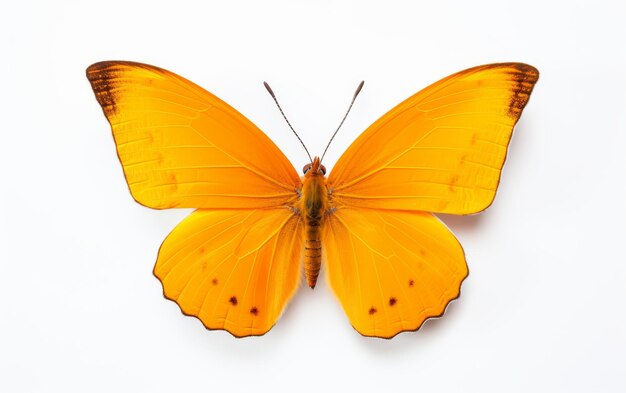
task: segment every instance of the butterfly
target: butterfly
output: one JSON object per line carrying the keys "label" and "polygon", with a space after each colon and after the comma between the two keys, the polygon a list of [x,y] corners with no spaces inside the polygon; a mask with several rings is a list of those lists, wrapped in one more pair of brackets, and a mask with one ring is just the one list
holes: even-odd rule
{"label": "butterfly", "polygon": [[301,177],[276,145],[247,118],[219,98],[186,79],[158,67],[126,61],[106,61],[88,66],[87,77],[110,125],[130,193],[139,204],[155,209],[196,208],[162,242],[153,273],[162,282],[164,296],[176,302],[184,314],[197,317],[207,329],[223,329],[238,337],[262,335],[271,330],[299,285],[302,269],[311,288],[315,286],[323,259],[328,281],[354,328],[364,336],[390,338],[401,332],[417,330],[427,318],[441,316],[449,303],[459,296],[461,284],[468,274],[464,251],[454,235],[433,213],[465,215],[479,212],[489,207],[495,196],[512,132],[539,77],[537,69],[524,63],[502,63],[479,66],[448,76],[406,99],[367,128],[342,155],[328,176],[318,156],[308,160]]}

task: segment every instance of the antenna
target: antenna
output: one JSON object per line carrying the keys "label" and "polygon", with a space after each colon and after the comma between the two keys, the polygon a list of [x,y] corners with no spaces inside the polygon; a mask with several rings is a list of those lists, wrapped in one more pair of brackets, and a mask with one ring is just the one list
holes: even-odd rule
{"label": "antenna", "polygon": [[264,81],[263,83],[265,87],[274,100],[280,112],[290,128],[296,136],[304,148],[310,160],[310,162],[314,162],[308,150],[303,142],[297,133],[291,125],[278,102],[276,97],[273,91],[267,82]]}
{"label": "antenna", "polygon": [[325,155],[332,141],[339,130],[343,124],[347,117],[357,97],[364,85],[364,81],[361,81],[356,90],[354,94],[351,102],[344,116],[335,132],[333,134],[324,151],[320,160],[320,164],[322,162]]}

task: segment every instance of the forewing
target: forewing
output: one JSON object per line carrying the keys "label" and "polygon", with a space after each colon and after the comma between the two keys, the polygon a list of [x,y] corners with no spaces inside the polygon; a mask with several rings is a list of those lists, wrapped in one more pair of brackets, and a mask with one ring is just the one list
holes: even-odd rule
{"label": "forewing", "polygon": [[165,297],[178,303],[183,313],[199,318],[208,329],[223,329],[238,337],[264,334],[274,325],[298,286],[303,248],[303,233],[301,219],[286,208],[256,210],[197,210],[178,225],[165,240],[160,249],[154,272],[162,283]]}
{"label": "forewing", "polygon": [[87,68],[87,76],[112,129],[119,157],[131,192],[136,201],[146,206],[159,209],[175,207],[212,208],[252,208],[284,205],[294,200],[300,181],[296,171],[276,145],[248,119],[220,99],[184,78],[165,70],[144,64],[128,62],[100,62]]}
{"label": "forewing", "polygon": [[406,212],[352,208],[342,208],[328,216],[323,230],[323,242],[329,282],[354,328],[363,335],[385,338],[390,338],[403,331],[417,330],[426,319],[442,315],[449,302],[459,296],[461,284],[468,272],[462,247],[451,232],[432,214],[423,212]]}
{"label": "forewing", "polygon": [[450,76],[428,87],[401,103],[369,127],[345,152],[330,173],[328,181],[334,204],[385,209],[412,210],[459,214],[476,213],[488,207],[494,198],[513,129],[527,103],[539,74],[534,67],[519,63],[502,63],[475,67]]}

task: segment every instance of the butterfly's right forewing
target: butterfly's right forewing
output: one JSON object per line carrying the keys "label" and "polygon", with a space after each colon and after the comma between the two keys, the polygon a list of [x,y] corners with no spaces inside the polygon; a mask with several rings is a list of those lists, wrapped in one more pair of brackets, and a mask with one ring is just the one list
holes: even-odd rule
{"label": "butterfly's right forewing", "polygon": [[369,208],[425,211],[455,214],[469,214],[478,212],[488,207],[494,199],[513,129],[528,101],[539,74],[534,67],[519,63],[499,63],[472,68],[447,77],[424,89],[395,107],[364,131],[341,157],[329,175],[328,184],[332,190],[335,203]]}

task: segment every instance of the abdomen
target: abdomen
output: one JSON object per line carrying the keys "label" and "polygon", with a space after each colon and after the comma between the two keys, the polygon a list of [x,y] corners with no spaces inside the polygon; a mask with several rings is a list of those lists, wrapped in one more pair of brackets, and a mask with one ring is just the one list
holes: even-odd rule
{"label": "abdomen", "polygon": [[307,280],[307,284],[312,288],[315,287],[321,266],[321,254],[322,256],[320,221],[305,216],[305,239],[304,262],[305,275]]}

